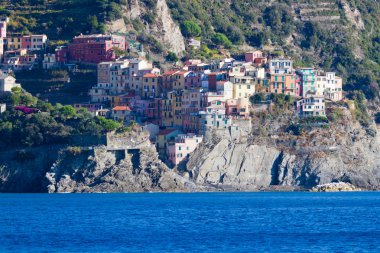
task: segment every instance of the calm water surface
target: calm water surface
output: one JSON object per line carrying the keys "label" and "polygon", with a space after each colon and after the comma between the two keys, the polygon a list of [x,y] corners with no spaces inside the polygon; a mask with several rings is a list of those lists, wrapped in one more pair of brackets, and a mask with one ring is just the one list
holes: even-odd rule
{"label": "calm water surface", "polygon": [[86,195],[30,195],[24,194],[0,195],[0,252],[189,252],[193,251],[210,252],[380,252],[380,193],[366,193],[216,193],[194,194],[104,194]]}

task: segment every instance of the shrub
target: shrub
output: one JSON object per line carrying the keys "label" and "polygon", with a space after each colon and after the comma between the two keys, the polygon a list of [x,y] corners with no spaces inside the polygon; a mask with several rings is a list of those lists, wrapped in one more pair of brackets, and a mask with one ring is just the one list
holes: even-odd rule
{"label": "shrub", "polygon": [[71,146],[72,147],[68,147],[66,150],[68,153],[74,156],[80,155],[82,152],[82,151],[81,147]]}
{"label": "shrub", "polygon": [[167,56],[166,55],[166,60],[170,62],[177,62],[179,60],[177,56],[174,52],[169,52]]}

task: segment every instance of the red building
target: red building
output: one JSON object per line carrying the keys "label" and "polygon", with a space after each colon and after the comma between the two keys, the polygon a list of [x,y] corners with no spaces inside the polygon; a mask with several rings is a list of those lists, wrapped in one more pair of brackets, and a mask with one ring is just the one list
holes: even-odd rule
{"label": "red building", "polygon": [[227,73],[223,72],[213,72],[209,74],[208,75],[208,85],[209,91],[216,91],[217,89],[217,82],[221,81],[225,81],[229,78],[227,78]]}
{"label": "red building", "polygon": [[66,46],[60,46],[62,47],[58,47],[55,51],[56,62],[61,63],[66,63],[68,60],[68,47]]}
{"label": "red building", "polygon": [[112,61],[116,59],[115,50],[117,48],[121,50],[126,50],[127,48],[126,40],[124,36],[110,35],[94,34],[96,35],[82,35],[75,37],[72,42],[68,46],[68,61],[73,62],[78,62],[98,64],[98,63],[106,61]]}

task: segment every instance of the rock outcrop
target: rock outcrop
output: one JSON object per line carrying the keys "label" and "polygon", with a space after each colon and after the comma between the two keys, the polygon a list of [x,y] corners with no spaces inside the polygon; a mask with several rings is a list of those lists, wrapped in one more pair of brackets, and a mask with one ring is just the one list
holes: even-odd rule
{"label": "rock outcrop", "polygon": [[63,152],[60,156],[58,160],[46,174],[49,183],[47,187],[49,193],[64,192],[128,192],[167,191],[174,192],[179,191],[184,192],[197,190],[197,186],[193,182],[189,181],[169,170],[159,159],[154,146],[145,148],[138,150],[121,150],[111,151],[104,147],[97,147],[93,150],[84,151],[79,154],[73,154],[68,151]]}
{"label": "rock outcrop", "polygon": [[334,182],[336,183],[331,183],[327,184],[319,185],[311,189],[312,192],[340,192],[345,191],[343,192],[356,191],[361,191],[361,189],[356,187],[353,185],[348,183],[340,182]]}
{"label": "rock outcrop", "polygon": [[143,15],[153,10],[146,9],[146,7],[137,0],[132,0],[127,5],[123,7],[124,18],[122,18],[112,22],[107,25],[108,32],[118,32],[125,33],[129,31],[135,29],[129,24],[125,24],[124,19],[125,18],[130,20],[139,19],[144,23],[145,27],[145,31],[137,31],[138,33],[143,32],[147,34],[151,35],[155,38],[168,50],[180,55],[185,51],[185,42],[184,38],[181,33],[180,29],[177,23],[172,19],[171,15],[170,10],[165,0],[158,0],[155,6],[155,10],[153,11],[155,14],[155,20],[150,23],[145,22],[142,18]]}
{"label": "rock outcrop", "polygon": [[[318,185],[334,182],[346,182],[363,189],[380,189],[380,136],[373,137],[367,134],[365,130],[357,123],[353,123],[353,118],[347,118],[347,125],[336,124],[328,129],[315,128],[305,135],[297,137],[283,133],[283,136],[272,135],[264,137],[260,135],[253,136],[246,142],[233,141],[228,138],[211,138],[195,151],[187,164],[187,170],[193,180],[199,184],[208,184],[226,190],[239,190],[246,191],[280,189],[310,189]],[[272,128],[277,127],[273,123]]]}

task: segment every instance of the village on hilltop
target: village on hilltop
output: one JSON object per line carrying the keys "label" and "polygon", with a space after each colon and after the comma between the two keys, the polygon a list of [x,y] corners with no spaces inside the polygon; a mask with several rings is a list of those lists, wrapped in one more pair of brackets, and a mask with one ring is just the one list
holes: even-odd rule
{"label": "village on hilltop", "polygon": [[[85,108],[95,116],[101,116],[128,124],[133,121],[142,125],[150,134],[150,139],[155,143],[161,157],[173,165],[178,165],[202,143],[210,130],[223,129],[231,132],[248,125],[251,119],[251,111],[255,104],[251,98],[256,94],[283,94],[294,98],[294,104],[300,117],[326,117],[326,101],[339,101],[343,99],[342,88],[342,79],[333,72],[326,72],[311,67],[305,68],[294,68],[292,59],[272,57],[269,53],[258,50],[246,52],[243,61],[228,58],[221,60],[202,61],[197,59],[192,59],[163,72],[143,56],[131,59],[117,58],[117,50],[127,51],[129,46],[125,37],[120,35],[106,34],[79,35],[73,38],[70,44],[57,47],[54,54],[46,53],[48,39],[46,35],[30,35],[7,37],[7,17],[0,20],[0,57],[2,69],[0,76],[0,92],[11,92],[14,87],[21,87],[10,73],[38,68],[51,69],[69,68],[78,64],[92,65],[97,68],[97,81],[88,92],[89,102],[72,105],[77,109]],[[1,114],[7,109],[4,103],[0,107]]]}

